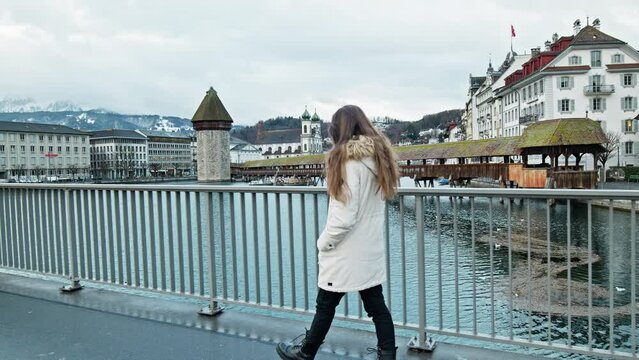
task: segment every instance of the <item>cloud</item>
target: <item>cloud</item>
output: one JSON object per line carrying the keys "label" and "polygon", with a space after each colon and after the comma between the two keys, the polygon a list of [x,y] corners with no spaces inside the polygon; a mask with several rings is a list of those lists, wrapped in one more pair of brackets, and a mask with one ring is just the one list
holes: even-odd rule
{"label": "cloud", "polygon": [[574,18],[585,18],[584,9],[602,19],[602,30],[632,44],[639,29],[637,23],[618,17],[619,9],[627,9],[626,15],[637,14],[636,0],[620,0],[611,5],[594,1],[564,1],[538,0],[534,5],[502,0],[453,0],[444,2],[361,0],[342,1],[334,0],[264,0],[161,2],[148,0],[87,2],[70,0],[9,0],[0,16],[0,42],[8,56],[0,56],[0,97],[21,96],[45,100],[70,99],[84,107],[103,107],[126,113],[154,113],[191,117],[209,86],[213,85],[237,123],[250,123],[273,116],[300,114],[306,105],[328,119],[336,108],[346,103],[357,103],[371,116],[390,116],[415,120],[425,114],[464,106],[469,72],[478,75],[484,73],[489,59],[498,64],[510,48],[510,24],[516,27],[515,49],[519,52],[541,45],[554,33],[571,34]]}

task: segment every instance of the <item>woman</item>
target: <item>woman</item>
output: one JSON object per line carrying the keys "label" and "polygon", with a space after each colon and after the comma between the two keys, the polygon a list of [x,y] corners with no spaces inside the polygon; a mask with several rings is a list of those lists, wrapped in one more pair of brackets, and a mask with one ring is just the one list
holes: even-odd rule
{"label": "woman", "polygon": [[326,227],[317,241],[319,253],[318,293],[316,303],[316,312],[310,329],[300,344],[278,344],[277,351],[282,359],[313,359],[329,330],[335,314],[335,309],[346,292],[359,292],[368,315],[374,322],[378,341],[377,348],[378,359],[395,359],[396,353],[394,327],[391,315],[385,304],[381,284],[386,281],[386,250],[383,236],[385,201],[394,196],[399,179],[398,168],[394,153],[387,138],[373,127],[361,109],[353,104],[341,108],[333,115],[329,130],[334,146],[327,156],[326,164],[328,191],[330,198]]}

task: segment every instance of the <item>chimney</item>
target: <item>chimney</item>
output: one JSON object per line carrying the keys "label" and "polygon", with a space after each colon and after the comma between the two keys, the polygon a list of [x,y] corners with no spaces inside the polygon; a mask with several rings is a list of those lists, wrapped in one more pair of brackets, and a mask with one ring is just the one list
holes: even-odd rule
{"label": "chimney", "polygon": [[539,55],[540,51],[540,47],[535,47],[537,48],[531,48],[531,57],[535,57],[535,56]]}
{"label": "chimney", "polygon": [[545,43],[545,51],[550,51],[551,49],[551,43],[548,39]]}
{"label": "chimney", "polygon": [[552,43],[553,43],[557,42],[559,38],[557,33],[554,33],[552,36]]}
{"label": "chimney", "polygon": [[578,19],[574,22],[573,27],[574,31],[574,35],[577,35],[581,30],[581,24],[580,19]]}
{"label": "chimney", "polygon": [[598,18],[593,21],[593,25],[592,25],[595,29],[599,30],[601,25],[600,19]]}

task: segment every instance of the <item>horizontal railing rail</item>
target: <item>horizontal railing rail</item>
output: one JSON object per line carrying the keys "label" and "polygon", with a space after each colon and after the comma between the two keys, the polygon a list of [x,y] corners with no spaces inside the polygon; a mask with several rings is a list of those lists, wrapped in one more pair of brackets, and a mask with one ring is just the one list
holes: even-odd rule
{"label": "horizontal railing rail", "polygon": [[[413,345],[427,344],[426,332],[464,338],[615,358],[637,358],[636,202],[639,192],[618,190],[576,190],[444,188],[401,188],[397,197],[387,203],[385,232],[388,280],[385,285],[386,299],[397,326],[418,333]],[[188,296],[209,301],[208,314],[218,312],[221,302],[302,314],[313,314],[317,274],[317,254],[315,243],[325,223],[328,203],[325,187],[266,187],[209,185],[31,184],[0,184],[0,267],[71,278],[70,291],[88,281],[129,288]],[[338,318],[351,322],[368,322],[357,294],[349,294],[340,306]]]}

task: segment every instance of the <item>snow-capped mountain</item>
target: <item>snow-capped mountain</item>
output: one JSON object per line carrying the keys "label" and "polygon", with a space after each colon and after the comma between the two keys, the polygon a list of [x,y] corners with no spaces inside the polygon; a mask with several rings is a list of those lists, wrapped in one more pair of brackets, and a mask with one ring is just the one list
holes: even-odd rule
{"label": "snow-capped mountain", "polygon": [[89,110],[85,111],[70,102],[60,101],[48,104],[39,104],[30,99],[5,99],[0,101],[0,121],[28,122],[63,125],[87,131],[105,129],[147,130],[178,133],[188,135],[193,132],[191,120],[177,117],[153,115],[130,115],[120,114],[101,109]]}

